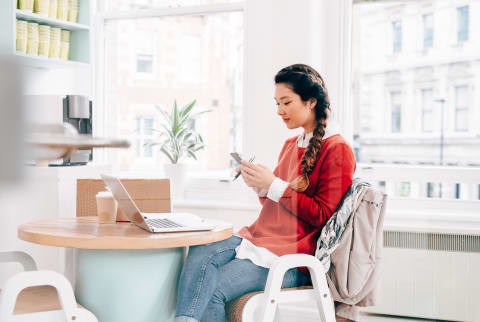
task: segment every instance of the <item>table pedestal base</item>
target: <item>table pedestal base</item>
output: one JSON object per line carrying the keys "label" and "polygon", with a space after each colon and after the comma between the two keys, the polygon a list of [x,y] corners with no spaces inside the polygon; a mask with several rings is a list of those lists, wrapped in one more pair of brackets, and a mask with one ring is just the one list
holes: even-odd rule
{"label": "table pedestal base", "polygon": [[177,291],[177,284],[183,263],[183,248],[171,248],[169,249],[137,250],[91,250],[79,249],[77,254],[76,269],[76,298],[79,304],[91,311],[100,322],[148,322],[173,321],[174,319]]}

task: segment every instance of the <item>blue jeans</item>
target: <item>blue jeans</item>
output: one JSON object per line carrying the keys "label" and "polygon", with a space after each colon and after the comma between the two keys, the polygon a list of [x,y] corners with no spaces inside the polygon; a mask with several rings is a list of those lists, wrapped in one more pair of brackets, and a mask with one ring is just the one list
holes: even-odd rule
{"label": "blue jeans", "polygon": [[[226,302],[233,300],[247,293],[257,291],[263,291],[266,284],[269,269],[254,264],[249,260],[235,258],[236,254],[235,249],[241,242],[242,238],[235,236],[225,240],[206,245],[190,247],[189,252],[180,277],[176,309],[176,322],[196,322],[200,321],[213,322],[220,321],[224,322],[226,318],[225,307]],[[289,269],[285,275],[282,286],[284,288],[306,285],[311,283],[310,277],[295,269]]]}

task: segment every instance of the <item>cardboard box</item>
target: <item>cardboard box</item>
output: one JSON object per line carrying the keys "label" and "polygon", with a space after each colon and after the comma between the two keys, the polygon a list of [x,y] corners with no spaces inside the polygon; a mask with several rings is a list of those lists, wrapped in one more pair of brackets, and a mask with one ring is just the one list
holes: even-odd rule
{"label": "cardboard box", "polygon": [[[130,194],[141,211],[151,213],[171,212],[170,185],[169,179],[121,179],[122,183]],[[106,191],[107,189],[103,180],[99,179],[77,179],[77,200],[76,217],[87,216],[97,216],[96,199],[96,194],[101,191]],[[117,221],[129,221],[119,206],[117,214]]]}

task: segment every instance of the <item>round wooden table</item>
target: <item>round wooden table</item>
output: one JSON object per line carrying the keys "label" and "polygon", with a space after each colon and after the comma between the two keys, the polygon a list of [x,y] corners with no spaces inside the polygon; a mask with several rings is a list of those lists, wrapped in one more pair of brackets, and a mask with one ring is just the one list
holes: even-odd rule
{"label": "round wooden table", "polygon": [[150,233],[130,223],[99,224],[96,217],[77,217],[28,223],[18,226],[18,237],[25,241],[45,245],[78,249],[75,266],[76,270],[76,286],[75,292],[78,303],[90,310],[102,322],[153,322],[174,320],[177,290],[177,284],[183,263],[184,247],[211,243],[229,238],[233,232],[231,224],[215,220],[205,220],[216,227],[212,230],[199,232]]}

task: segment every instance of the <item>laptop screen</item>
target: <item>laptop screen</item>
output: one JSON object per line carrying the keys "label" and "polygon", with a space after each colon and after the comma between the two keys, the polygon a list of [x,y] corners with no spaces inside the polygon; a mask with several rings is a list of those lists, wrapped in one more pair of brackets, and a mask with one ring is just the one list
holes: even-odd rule
{"label": "laptop screen", "polygon": [[143,219],[137,217],[140,213],[140,211],[127,191],[119,179],[115,177],[109,176],[101,173],[101,178],[103,179],[107,186],[111,191],[113,195],[117,201],[119,205],[125,214],[131,222],[139,223],[143,223]]}

